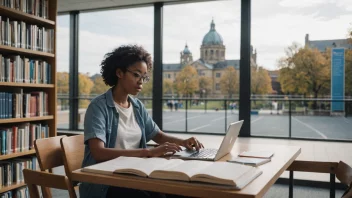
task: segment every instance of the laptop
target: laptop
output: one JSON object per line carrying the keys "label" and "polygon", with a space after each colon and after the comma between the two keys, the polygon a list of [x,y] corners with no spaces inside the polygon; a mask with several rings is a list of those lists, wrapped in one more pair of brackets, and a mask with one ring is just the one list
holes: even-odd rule
{"label": "laptop", "polygon": [[228,128],[227,132],[221,144],[219,149],[209,148],[200,149],[199,151],[186,149],[179,152],[177,152],[171,157],[174,158],[193,160],[199,160],[216,161],[218,160],[227,154],[231,151],[238,136],[243,123],[243,120],[242,120],[230,124]]}

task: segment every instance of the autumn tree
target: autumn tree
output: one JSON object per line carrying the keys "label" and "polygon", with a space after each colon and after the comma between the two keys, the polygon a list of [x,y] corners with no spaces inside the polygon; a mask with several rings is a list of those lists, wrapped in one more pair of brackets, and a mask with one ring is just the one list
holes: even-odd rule
{"label": "autumn tree", "polygon": [[[213,84],[213,81],[211,77],[202,76],[200,77],[199,78],[199,86],[200,94],[201,96],[206,97],[207,94],[211,93]],[[203,90],[205,91],[205,95],[203,96]]]}
{"label": "autumn tree", "polygon": [[94,84],[91,90],[91,94],[101,94],[107,91],[110,87],[111,86],[106,85],[101,75],[97,76],[96,76],[94,80]]}
{"label": "autumn tree", "polygon": [[[345,96],[352,96],[352,50],[346,50],[345,55]],[[352,35],[352,32],[351,33]]]}
{"label": "autumn tree", "polygon": [[239,78],[238,73],[235,69],[234,67],[227,67],[220,80],[220,88],[222,93],[226,95],[228,95],[229,98],[232,98],[234,94],[238,93],[239,87]]}
{"label": "autumn tree", "polygon": [[252,94],[270,94],[272,91],[271,79],[269,75],[267,70],[266,70],[262,67],[258,67],[258,69],[257,69],[254,67],[252,67],[251,70],[251,90]]}
{"label": "autumn tree", "polygon": [[174,84],[172,80],[170,79],[163,79],[163,94],[172,94],[173,96],[174,92]]}
{"label": "autumn tree", "polygon": [[[85,74],[79,73],[79,81],[78,85],[79,93],[80,97],[82,95],[90,95],[91,91],[93,87],[93,82],[89,77],[89,76]],[[81,99],[80,102],[80,107],[83,108],[87,108],[90,102],[89,100]]]}
{"label": "autumn tree", "polygon": [[296,93],[306,95],[313,95],[314,98],[318,98],[318,94],[326,94],[325,91],[329,90],[330,82],[330,64],[327,58],[320,53],[318,49],[311,49],[307,47],[303,48],[298,47],[294,44],[295,45],[289,47],[286,52],[287,56],[281,59],[279,63],[280,69],[279,77],[278,79],[281,85],[283,92],[288,93]]}
{"label": "autumn tree", "polygon": [[69,105],[69,100],[64,98],[68,98],[69,90],[69,76],[68,72],[58,72],[56,73],[57,85],[57,92],[59,96],[62,95],[67,95],[67,97],[63,97],[63,98],[58,100],[58,105],[62,106],[61,107],[61,110],[68,109]]}
{"label": "autumn tree", "polygon": [[57,93],[60,94],[68,94],[69,92],[69,77],[68,72],[57,72],[56,76],[57,82]]}
{"label": "autumn tree", "polygon": [[151,71],[149,72],[148,73],[148,74],[150,78],[149,82],[144,84],[143,83],[143,88],[141,92],[138,95],[138,97],[152,97],[153,83],[153,72]]}
{"label": "autumn tree", "polygon": [[182,94],[184,96],[189,97],[194,93],[199,90],[199,81],[198,74],[195,68],[191,66],[185,66],[177,76],[176,79],[176,86],[178,93]]}

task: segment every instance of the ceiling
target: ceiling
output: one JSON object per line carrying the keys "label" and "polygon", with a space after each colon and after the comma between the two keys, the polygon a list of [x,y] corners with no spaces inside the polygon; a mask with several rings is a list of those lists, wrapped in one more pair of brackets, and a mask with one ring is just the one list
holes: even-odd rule
{"label": "ceiling", "polygon": [[186,3],[192,2],[207,1],[205,0],[58,0],[58,11],[59,13],[63,13],[71,11],[82,11],[95,10],[120,7],[125,7],[140,6],[145,5],[152,4],[156,2],[177,3],[183,2]]}

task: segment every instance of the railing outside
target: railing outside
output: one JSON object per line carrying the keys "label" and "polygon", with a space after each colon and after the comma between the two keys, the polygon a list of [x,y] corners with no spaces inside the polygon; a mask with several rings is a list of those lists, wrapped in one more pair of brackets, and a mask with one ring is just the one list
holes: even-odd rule
{"label": "railing outside", "polygon": [[[297,138],[320,139],[343,140],[352,140],[352,103],[352,99],[339,100],[323,99],[311,99],[291,98],[289,99],[251,98],[251,136],[266,137]],[[184,133],[215,134],[225,134],[230,123],[238,120],[239,99],[211,99],[199,98],[195,99],[191,98],[163,98],[163,130],[167,132]],[[58,129],[68,129],[69,105],[69,99],[67,95],[59,95],[58,100]],[[83,129],[83,124],[85,111],[89,103],[95,96],[79,96],[79,129]],[[139,98],[144,104],[150,115],[152,116],[152,98]],[[331,103],[344,103],[344,111],[336,112],[331,112]]]}

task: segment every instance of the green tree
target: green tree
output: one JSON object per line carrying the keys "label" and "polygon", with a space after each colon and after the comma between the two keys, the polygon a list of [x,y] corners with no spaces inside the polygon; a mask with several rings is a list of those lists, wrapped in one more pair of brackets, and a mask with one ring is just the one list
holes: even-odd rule
{"label": "green tree", "polygon": [[199,81],[198,74],[195,68],[191,66],[185,66],[181,71],[176,78],[176,86],[178,93],[179,93],[186,97],[189,97],[194,93],[199,90]]}
{"label": "green tree", "polygon": [[326,94],[329,89],[330,83],[330,63],[327,57],[320,53],[318,49],[311,49],[307,47],[303,48],[298,48],[295,46],[290,46],[288,49],[287,56],[279,61],[280,71],[278,79],[281,85],[283,92],[288,93],[296,93],[306,95],[313,95],[314,98],[318,98],[319,93],[320,95]]}
{"label": "green tree", "polygon": [[[200,94],[202,97],[206,97],[207,94],[211,93],[213,84],[213,81],[211,77],[202,76],[200,77],[199,78],[199,86]],[[203,90],[205,91],[205,95],[203,95]]]}
{"label": "green tree", "polygon": [[260,67],[257,69],[253,67],[251,69],[251,92],[254,94],[270,94],[272,91],[271,79],[267,71],[262,67]]}
{"label": "green tree", "polygon": [[235,69],[234,67],[227,67],[225,73],[224,72],[220,80],[220,87],[221,91],[223,94],[227,94],[229,98],[232,98],[234,94],[238,93],[239,87],[238,77],[238,73]]}
{"label": "green tree", "polygon": [[102,77],[102,76],[98,75],[100,76],[98,76],[94,79],[94,83],[92,88],[91,90],[91,94],[101,94],[107,91],[110,87],[111,86],[106,85]]}

